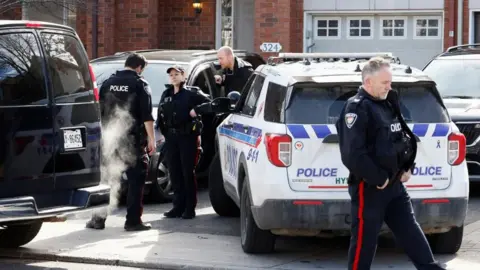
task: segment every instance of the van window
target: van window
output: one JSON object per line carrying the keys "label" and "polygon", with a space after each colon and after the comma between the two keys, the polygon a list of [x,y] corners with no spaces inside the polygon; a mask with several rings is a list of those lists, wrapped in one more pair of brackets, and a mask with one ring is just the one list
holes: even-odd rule
{"label": "van window", "polygon": [[60,103],[88,102],[94,100],[93,91],[93,84],[90,76],[88,59],[81,44],[78,39],[72,36],[56,33],[41,33],[41,39],[46,51],[47,57],[48,69],[52,83],[55,102]]}
{"label": "van window", "polygon": [[264,120],[270,122],[283,123],[284,119],[285,97],[286,97],[287,89],[286,87],[275,83],[270,82],[268,86],[264,108]]}
{"label": "van window", "polygon": [[[347,99],[353,96],[357,93],[358,87],[351,86],[347,87],[343,86],[301,85],[294,87],[286,113],[286,122],[293,124],[335,124]],[[398,91],[400,101],[401,111],[407,122],[412,123],[444,123],[449,122],[448,114],[436,96],[433,94],[434,88],[423,86],[408,86],[392,85],[393,90]]]}
{"label": "van window", "polygon": [[37,41],[32,33],[10,33],[8,34],[0,34],[0,106],[37,105],[42,105],[47,104],[47,94],[45,86],[44,75],[42,67],[42,59],[40,55],[40,50]]}

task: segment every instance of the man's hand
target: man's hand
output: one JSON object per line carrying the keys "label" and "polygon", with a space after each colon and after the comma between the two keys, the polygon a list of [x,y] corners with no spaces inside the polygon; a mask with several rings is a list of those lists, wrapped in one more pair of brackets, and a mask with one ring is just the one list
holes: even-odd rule
{"label": "man's hand", "polygon": [[223,81],[222,77],[219,75],[215,75],[214,78],[215,76],[215,81],[217,84],[221,84]]}
{"label": "man's hand", "polygon": [[401,177],[401,180],[399,180],[403,183],[406,182],[410,179],[411,175],[411,170],[407,170],[409,171],[403,173]]}
{"label": "man's hand", "polygon": [[377,189],[383,190],[388,184],[389,183],[389,179],[386,179],[386,180],[383,186],[379,187],[381,186],[377,186]]}
{"label": "man's hand", "polygon": [[196,112],[192,109],[190,112],[190,116],[194,118],[195,117],[197,116]]}
{"label": "man's hand", "polygon": [[148,147],[147,145],[148,150],[148,154],[151,156],[155,152],[156,148],[156,144],[154,139],[153,138],[149,138],[148,141]]}

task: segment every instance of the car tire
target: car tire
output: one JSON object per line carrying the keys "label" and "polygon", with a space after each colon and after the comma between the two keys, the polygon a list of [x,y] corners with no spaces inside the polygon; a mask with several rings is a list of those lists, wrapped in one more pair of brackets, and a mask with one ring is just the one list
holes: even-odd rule
{"label": "car tire", "polygon": [[209,196],[211,204],[214,210],[219,216],[232,217],[238,217],[240,214],[240,210],[233,200],[229,197],[225,190],[222,176],[220,158],[218,152],[214,157],[210,165],[209,170],[208,184]]}
{"label": "car tire", "polygon": [[462,226],[460,227],[454,227],[449,231],[445,233],[435,234],[429,237],[429,240],[432,251],[435,254],[455,254],[460,248],[462,243],[463,237],[463,233],[464,227]]}
{"label": "car tire", "polygon": [[248,189],[248,178],[249,177],[245,176],[242,189],[241,198],[240,216],[241,244],[243,251],[250,254],[269,253],[273,252],[275,248],[275,243],[276,237],[269,231],[258,228],[251,211],[251,204],[250,195]]}
{"label": "car tire", "polygon": [[165,163],[165,155],[162,154],[158,155],[153,155],[150,164],[149,174],[153,177],[149,177],[151,184],[149,196],[149,200],[156,203],[164,203],[171,202],[173,198],[171,181],[168,169]]}
{"label": "car tire", "polygon": [[24,245],[32,241],[36,237],[40,230],[42,226],[43,222],[41,221],[35,221],[35,222],[24,224],[7,225],[6,227],[0,230],[0,248],[16,248]]}

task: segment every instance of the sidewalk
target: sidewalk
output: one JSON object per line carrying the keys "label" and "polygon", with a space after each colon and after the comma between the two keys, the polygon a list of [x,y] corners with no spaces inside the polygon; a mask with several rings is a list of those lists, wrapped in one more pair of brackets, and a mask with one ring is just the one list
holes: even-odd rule
{"label": "sidewalk", "polygon": [[[167,269],[316,269],[345,269],[345,265],[347,248],[341,244],[337,247],[330,244],[321,245],[322,239],[279,239],[276,253],[267,255],[246,255],[241,249],[239,236],[235,236],[178,232],[165,230],[156,226],[150,231],[133,233],[125,232],[121,226],[110,226],[100,232],[84,229],[84,223],[68,221],[64,223],[45,223],[38,237],[24,248],[11,251],[7,250],[0,250],[1,257],[32,259],[102,264],[144,268]],[[460,252],[455,256],[436,256],[443,262],[447,264],[448,269],[480,269],[480,220],[467,226],[465,230],[464,243]],[[372,269],[415,269],[404,254],[381,247],[377,252],[377,256]],[[198,214],[207,214],[211,210]],[[339,241],[335,240],[334,245]]]}

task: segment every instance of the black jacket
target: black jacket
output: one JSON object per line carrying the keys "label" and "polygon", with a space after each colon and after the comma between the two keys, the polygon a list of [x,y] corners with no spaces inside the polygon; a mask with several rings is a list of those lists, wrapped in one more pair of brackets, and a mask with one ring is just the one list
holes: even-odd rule
{"label": "black jacket", "polygon": [[154,121],[152,113],[151,91],[148,82],[138,75],[135,71],[126,69],[118,71],[103,82],[99,92],[100,107],[102,124],[106,127],[113,121],[117,121],[122,118],[122,127],[117,127],[119,131],[127,131],[125,135],[132,135],[130,136],[123,136],[125,140],[132,136],[135,140],[134,144],[139,147],[144,147],[146,142],[147,138],[144,122],[150,121]]}
{"label": "black jacket", "polygon": [[233,91],[237,91],[241,93],[244,86],[248,80],[250,76],[254,71],[251,64],[235,56],[234,70],[226,69],[223,72],[223,81],[222,85],[225,89],[225,95],[227,95]]}
{"label": "black jacket", "polygon": [[416,137],[407,125],[400,111],[398,95],[394,90],[390,91],[386,100],[375,99],[361,87],[357,94],[347,101],[336,124],[342,161],[350,172],[349,183],[355,183],[362,179],[371,185],[382,186],[388,178],[391,183],[398,180],[402,172],[412,170],[415,165],[415,161],[417,148]]}
{"label": "black jacket", "polygon": [[198,116],[210,112],[210,107],[204,105],[210,103],[211,99],[199,89],[195,87],[186,86],[182,84],[179,92],[174,95],[174,89],[172,85],[166,85],[167,89],[163,93],[160,99],[156,124],[156,128],[164,134],[168,133],[168,129],[180,129],[191,130],[194,124],[200,120],[190,117],[190,112],[193,108]]}

